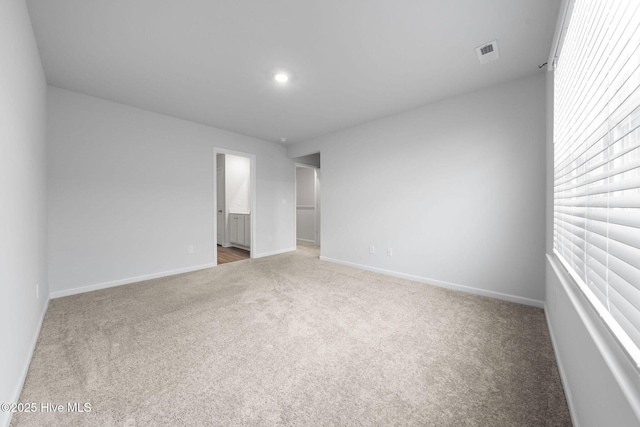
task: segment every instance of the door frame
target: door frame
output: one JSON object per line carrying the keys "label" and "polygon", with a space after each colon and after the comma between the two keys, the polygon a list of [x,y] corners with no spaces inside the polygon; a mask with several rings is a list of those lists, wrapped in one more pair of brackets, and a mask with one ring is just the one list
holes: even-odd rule
{"label": "door frame", "polygon": [[[216,233],[215,237],[216,249],[218,245],[225,247],[228,239],[227,233],[226,229],[222,230],[221,236],[222,240],[218,240],[219,229],[217,220],[217,216],[220,215],[223,217],[223,226],[225,222],[224,219],[224,214],[227,210],[226,203],[226,197],[225,200],[220,201],[218,197],[218,185],[220,185],[222,180],[222,186],[226,187],[226,178],[224,172],[225,169],[220,168],[220,164],[216,163],[215,167],[216,171],[216,182],[214,183],[216,186],[214,203],[215,201],[216,228]],[[222,205],[222,210],[218,213],[218,204]],[[222,179],[219,179],[218,175],[221,171],[223,173],[219,174],[222,175]],[[218,153],[216,156],[216,162],[217,162],[218,156],[222,154]],[[226,196],[226,188],[225,188],[223,192]]]}
{"label": "door frame", "polygon": [[255,250],[256,230],[256,207],[257,203],[256,190],[256,155],[249,153],[217,147],[214,147],[213,152],[213,214],[212,218],[213,224],[213,264],[217,267],[217,189],[217,154],[226,154],[233,155],[250,159],[250,251],[250,258],[254,258]]}
{"label": "door frame", "polygon": [[297,167],[311,169],[315,170],[314,179],[314,200],[315,208],[314,206],[315,216],[315,244],[319,246],[321,243],[320,232],[321,234],[321,229],[320,225],[321,221],[320,215],[321,215],[320,207],[321,193],[321,189],[319,189],[317,184],[319,180],[318,174],[321,168],[316,166],[302,163],[294,163],[294,247],[297,247],[297,173]]}

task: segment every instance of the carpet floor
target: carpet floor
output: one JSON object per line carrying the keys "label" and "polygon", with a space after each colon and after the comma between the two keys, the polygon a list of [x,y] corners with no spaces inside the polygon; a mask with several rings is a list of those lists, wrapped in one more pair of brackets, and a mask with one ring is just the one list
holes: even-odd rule
{"label": "carpet floor", "polygon": [[[205,270],[51,300],[19,402],[35,402],[39,409],[34,413],[15,413],[12,426],[48,425],[55,426],[243,425],[340,426],[571,426],[570,420],[542,309],[439,288],[320,261],[317,248],[301,245],[296,252],[228,264]],[[78,403],[86,412],[69,412],[69,403]],[[63,405],[63,411],[54,413],[46,404]]]}

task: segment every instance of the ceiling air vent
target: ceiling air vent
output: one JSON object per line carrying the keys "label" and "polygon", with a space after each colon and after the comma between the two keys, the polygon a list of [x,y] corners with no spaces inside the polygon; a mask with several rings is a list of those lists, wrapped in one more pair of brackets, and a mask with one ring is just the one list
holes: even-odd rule
{"label": "ceiling air vent", "polygon": [[481,54],[484,55],[488,54],[489,53],[494,51],[492,43],[481,48]]}
{"label": "ceiling air vent", "polygon": [[476,51],[480,64],[485,64],[492,61],[499,59],[499,53],[498,49],[497,40],[491,42],[476,48]]}

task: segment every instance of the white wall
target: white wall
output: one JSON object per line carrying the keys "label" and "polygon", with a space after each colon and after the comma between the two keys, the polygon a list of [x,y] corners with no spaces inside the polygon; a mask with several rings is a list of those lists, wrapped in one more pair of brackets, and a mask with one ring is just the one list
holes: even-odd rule
{"label": "white wall", "polygon": [[[49,202],[49,273],[52,296],[59,296],[207,266],[213,263],[215,213],[213,204],[214,146],[256,155],[257,196],[254,257],[295,249],[292,162],[286,155],[283,146],[56,88],[49,88],[48,166]],[[187,254],[187,245],[194,245],[194,254]]]}
{"label": "white wall", "polygon": [[225,156],[225,182],[226,204],[229,212],[236,213],[250,213],[250,158],[227,154]]}
{"label": "white wall", "polygon": [[[48,300],[48,287],[46,269],[45,159],[46,97],[46,83],[25,2],[21,0],[5,0],[0,3],[0,328],[2,339],[0,354],[0,402],[17,402],[26,374]],[[9,424],[10,413],[0,411],[0,425]],[[36,298],[36,284],[39,284],[39,298]]]}
{"label": "white wall", "polygon": [[[541,306],[544,299],[545,156],[545,108],[544,75],[539,73],[533,76],[433,104],[398,115],[375,121],[288,148],[288,155],[293,158],[320,151],[322,156],[322,258],[384,271],[442,285]],[[369,254],[369,245],[376,245],[376,255]],[[393,257],[386,256],[388,247],[393,248]]]}
{"label": "white wall", "polygon": [[615,426],[620,427],[640,425],[640,374],[623,352],[577,286],[553,254],[553,72],[548,72],[547,77],[547,157],[546,250],[548,255],[546,261],[546,315],[574,425],[584,427]]}

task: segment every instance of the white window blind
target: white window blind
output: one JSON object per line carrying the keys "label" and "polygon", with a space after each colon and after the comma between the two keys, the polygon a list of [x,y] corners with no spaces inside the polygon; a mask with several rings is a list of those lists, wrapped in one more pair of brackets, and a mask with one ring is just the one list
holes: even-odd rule
{"label": "white window blind", "polygon": [[554,251],[599,313],[633,361],[640,367],[640,30],[640,0],[575,0],[569,23],[555,67],[554,110]]}

